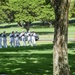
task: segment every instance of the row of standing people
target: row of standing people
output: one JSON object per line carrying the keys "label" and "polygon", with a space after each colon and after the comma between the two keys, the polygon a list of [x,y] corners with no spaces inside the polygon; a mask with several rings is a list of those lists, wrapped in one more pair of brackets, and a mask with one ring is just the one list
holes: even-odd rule
{"label": "row of standing people", "polygon": [[[8,39],[10,42],[10,47],[20,47],[21,45],[20,41],[22,41],[22,46],[36,46],[35,35],[36,35],[33,30],[33,32],[29,32],[25,33],[23,30],[21,33],[18,33],[18,31],[14,32],[13,30],[9,35],[10,38]],[[0,33],[0,48],[4,47],[7,48],[7,35],[5,30],[3,33]],[[27,40],[28,44],[26,42]]]}

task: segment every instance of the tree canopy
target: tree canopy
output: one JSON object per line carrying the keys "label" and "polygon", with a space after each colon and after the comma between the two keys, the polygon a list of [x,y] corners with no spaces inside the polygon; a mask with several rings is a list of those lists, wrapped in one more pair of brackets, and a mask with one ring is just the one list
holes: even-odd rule
{"label": "tree canopy", "polygon": [[38,20],[49,20],[54,19],[54,16],[53,9],[50,4],[46,4],[45,0],[8,0],[10,1],[5,3],[7,4],[5,6],[4,4],[0,6],[1,7],[0,12],[1,10],[0,22],[10,22],[8,21],[12,22],[22,20],[28,21],[31,20],[31,21]]}
{"label": "tree canopy", "polygon": [[[39,20],[53,20],[54,18],[54,12],[52,7],[49,2],[49,0],[0,0],[0,23],[7,22],[12,22],[24,20],[27,21],[32,20],[30,21]],[[74,17],[75,15],[75,7],[74,9],[75,5],[74,0],[72,0],[70,11],[70,17]]]}

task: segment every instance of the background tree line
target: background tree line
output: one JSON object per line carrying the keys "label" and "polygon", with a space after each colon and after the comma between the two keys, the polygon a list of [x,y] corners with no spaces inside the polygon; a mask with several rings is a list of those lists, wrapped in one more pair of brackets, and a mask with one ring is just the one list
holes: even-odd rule
{"label": "background tree line", "polygon": [[0,23],[3,22],[12,22],[24,20],[27,21],[32,20],[30,21],[39,20],[49,20],[54,18],[54,15],[52,7],[51,8],[50,4],[46,4],[45,1],[46,0],[34,0],[36,1],[32,0],[11,0],[7,1],[5,4],[5,2],[2,4],[0,6],[1,9],[0,10],[1,13],[0,14],[1,15],[0,18]]}
{"label": "background tree line", "polygon": [[[40,20],[45,21],[49,21],[54,19],[54,13],[53,8],[48,1],[47,3],[46,0],[1,0],[0,3],[0,23],[11,22],[15,22],[25,20],[25,21],[29,21],[32,20],[30,21]],[[75,17],[75,4],[74,0],[72,0],[70,10],[69,18],[74,17]]]}

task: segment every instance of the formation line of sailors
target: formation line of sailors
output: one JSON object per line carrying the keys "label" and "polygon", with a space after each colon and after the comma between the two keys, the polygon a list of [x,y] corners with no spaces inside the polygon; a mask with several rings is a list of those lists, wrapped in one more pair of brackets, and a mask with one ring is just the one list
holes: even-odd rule
{"label": "formation line of sailors", "polygon": [[[19,35],[18,31],[14,32],[13,30],[9,35],[9,37],[10,47],[14,47],[27,46],[36,46],[35,35],[36,35],[34,31],[25,33],[23,30]],[[0,33],[0,48],[5,47],[3,48],[7,48],[7,36],[6,31],[3,31],[3,33]],[[21,42],[20,41],[22,41],[22,45]],[[25,42],[28,41],[28,43]]]}

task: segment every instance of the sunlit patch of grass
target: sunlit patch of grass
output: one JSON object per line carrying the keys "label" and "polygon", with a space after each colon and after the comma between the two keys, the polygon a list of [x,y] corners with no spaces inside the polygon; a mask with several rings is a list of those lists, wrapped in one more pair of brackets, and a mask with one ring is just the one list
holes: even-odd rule
{"label": "sunlit patch of grass", "polygon": [[30,47],[29,45],[29,47],[25,47],[11,48],[10,47],[1,49],[0,52],[0,72],[5,73],[9,75],[28,75],[26,74],[31,75],[38,75],[42,74],[42,75],[46,74],[47,75],[52,74],[52,62],[51,64],[52,61],[53,60],[48,58],[51,57],[52,58],[52,44],[45,44],[43,45],[39,45],[34,47]]}
{"label": "sunlit patch of grass", "polygon": [[[11,48],[10,47],[6,48],[0,49],[0,73],[6,73],[8,75],[28,75],[26,74],[31,75],[53,75],[52,71],[53,69],[53,64],[52,66],[53,62],[52,63],[53,54],[52,56],[53,50],[53,44],[40,44],[42,45],[38,45],[34,47],[26,46],[28,47],[21,47],[13,48],[15,47]],[[74,58],[75,60],[75,43],[69,43],[68,46],[69,60],[71,71],[71,75],[74,75],[75,70],[74,72],[74,70],[75,66],[74,68],[75,63]]]}
{"label": "sunlit patch of grass", "polygon": [[[26,46],[28,47],[22,47],[24,46],[13,48],[15,47],[10,48],[12,47],[9,47],[10,45],[9,41],[9,37],[8,37],[8,48],[4,48],[0,49],[0,73],[3,73],[9,75],[53,75],[53,64],[52,59],[53,61],[53,54],[52,56],[53,50],[53,43],[52,39],[51,41],[36,41],[37,45],[34,47]],[[75,42],[73,41],[74,42],[69,42],[68,46],[69,60],[71,71],[71,75],[75,75],[75,59],[74,61],[75,57]],[[29,29],[32,31],[33,29],[38,35],[39,33],[39,37],[42,38],[51,39],[49,38],[53,39],[54,32],[54,28],[33,28]],[[20,27],[11,27],[9,28],[4,28],[2,29],[1,27],[0,32],[3,32],[5,30],[8,34],[11,33],[11,30],[17,31],[16,30],[20,32],[24,29]],[[69,38],[73,37],[74,38],[75,27],[73,26],[74,27],[69,27]]]}

